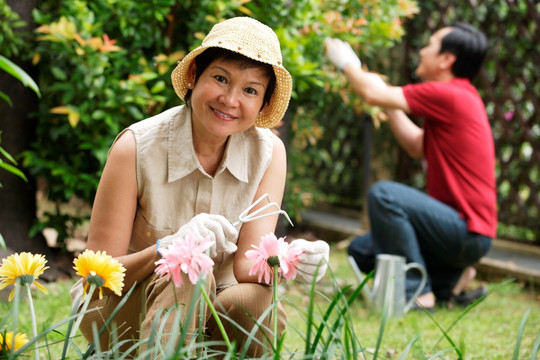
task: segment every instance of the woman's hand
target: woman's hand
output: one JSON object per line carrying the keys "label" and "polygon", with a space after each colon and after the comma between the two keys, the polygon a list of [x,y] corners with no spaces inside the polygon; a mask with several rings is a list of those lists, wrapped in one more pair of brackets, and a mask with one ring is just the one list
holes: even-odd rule
{"label": "woman's hand", "polygon": [[315,277],[315,282],[318,282],[324,275],[328,267],[329,255],[329,246],[324,240],[318,240],[313,242],[302,239],[298,239],[291,242],[289,246],[291,248],[295,248],[303,250],[303,254],[299,258],[300,262],[296,266],[297,272],[306,282],[311,283]]}
{"label": "woman's hand", "polygon": [[209,257],[214,258],[223,252],[230,253],[234,253],[237,249],[236,243],[238,236],[238,232],[231,222],[221,215],[201,213],[192,218],[191,220],[180,228],[176,234],[167,236],[157,241],[156,248],[159,254],[160,249],[166,248],[172,244],[173,239],[178,237],[185,238],[187,234],[191,234],[198,238],[209,237],[214,243],[209,252]]}

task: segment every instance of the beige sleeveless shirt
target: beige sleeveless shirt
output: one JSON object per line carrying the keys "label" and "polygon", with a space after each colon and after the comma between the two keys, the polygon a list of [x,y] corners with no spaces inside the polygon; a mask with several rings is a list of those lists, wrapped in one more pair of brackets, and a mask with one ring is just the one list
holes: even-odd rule
{"label": "beige sleeveless shirt", "polygon": [[[136,252],[154,244],[160,238],[174,233],[196,215],[200,213],[220,214],[232,222],[236,221],[240,213],[252,203],[257,189],[264,174],[271,161],[274,135],[270,130],[253,127],[242,133],[234,134],[229,137],[221,164],[213,177],[207,174],[199,162],[193,147],[191,120],[191,110],[184,105],[173,108],[148,119],[136,123],[123,131],[133,131],[136,143],[136,172],[138,187],[138,206],[132,232],[129,251]],[[217,287],[222,288],[237,283],[232,268],[234,254],[224,254],[215,259],[214,273]]]}

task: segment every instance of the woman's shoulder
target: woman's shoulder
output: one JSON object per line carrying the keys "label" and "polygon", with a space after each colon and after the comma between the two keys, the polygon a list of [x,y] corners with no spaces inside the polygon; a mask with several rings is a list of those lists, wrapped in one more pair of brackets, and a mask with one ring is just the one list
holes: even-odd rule
{"label": "woman's shoulder", "polygon": [[144,133],[148,134],[149,131],[159,131],[163,129],[168,129],[171,123],[182,119],[188,118],[188,114],[189,110],[185,105],[181,105],[166,110],[158,114],[135,123],[128,127],[137,134],[140,133],[140,134]]}
{"label": "woman's shoulder", "polygon": [[260,141],[263,141],[272,143],[276,141],[281,141],[281,140],[275,132],[271,129],[266,129],[260,128],[253,126],[245,132],[246,136],[250,138],[256,139]]}
{"label": "woman's shoulder", "polygon": [[273,130],[269,129],[265,129],[254,127],[252,127],[244,133],[252,147],[258,148],[265,153],[272,154],[274,148],[284,146],[282,140],[275,134]]}

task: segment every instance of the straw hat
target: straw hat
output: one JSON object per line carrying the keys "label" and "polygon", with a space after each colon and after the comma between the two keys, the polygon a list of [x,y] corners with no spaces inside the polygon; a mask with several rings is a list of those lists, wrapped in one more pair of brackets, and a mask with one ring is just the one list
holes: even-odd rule
{"label": "straw hat", "polygon": [[289,72],[283,67],[279,41],[274,31],[269,27],[254,19],[247,17],[235,17],[215,25],[204,39],[202,45],[192,51],[181,60],[171,75],[173,86],[177,95],[184,101],[188,88],[187,73],[194,58],[210,47],[218,47],[235,52],[257,61],[272,65],[276,78],[276,86],[268,104],[258,115],[254,125],[261,128],[272,128],[282,119],[288,106],[292,88],[292,81]]}

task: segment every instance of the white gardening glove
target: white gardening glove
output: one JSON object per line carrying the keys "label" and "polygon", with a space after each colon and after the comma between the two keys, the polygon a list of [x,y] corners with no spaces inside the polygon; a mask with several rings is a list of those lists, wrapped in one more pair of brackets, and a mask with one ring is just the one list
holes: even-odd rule
{"label": "white gardening glove", "polygon": [[209,257],[214,258],[223,252],[230,253],[234,253],[237,249],[235,243],[238,237],[238,232],[234,226],[224,217],[220,215],[201,213],[192,218],[191,220],[180,228],[176,234],[167,236],[158,240],[156,246],[158,254],[160,249],[166,248],[172,244],[174,238],[179,237],[184,239],[187,234],[191,234],[200,239],[209,236],[214,243],[209,249]]}
{"label": "white gardening glove", "polygon": [[324,54],[329,60],[331,62],[343,72],[344,67],[351,64],[355,67],[360,68],[361,66],[361,62],[357,55],[348,43],[339,39],[333,38],[326,38],[324,42],[325,48]]}
{"label": "white gardening glove", "polygon": [[328,266],[329,256],[329,246],[324,240],[310,241],[302,239],[296,239],[289,244],[289,248],[295,248],[303,250],[304,253],[299,257],[299,262],[296,266],[297,271],[307,283],[311,283],[313,281],[316,271],[317,273],[316,282],[318,282],[324,275]]}

